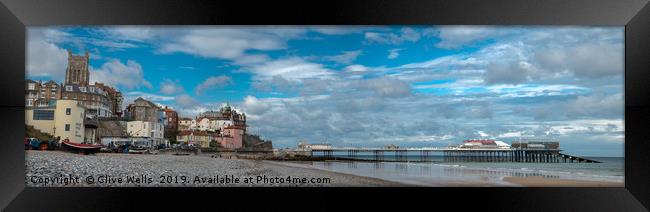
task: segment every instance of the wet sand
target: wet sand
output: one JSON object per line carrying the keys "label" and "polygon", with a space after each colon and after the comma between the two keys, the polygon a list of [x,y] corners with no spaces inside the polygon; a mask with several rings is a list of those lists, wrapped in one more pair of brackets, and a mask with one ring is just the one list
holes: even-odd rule
{"label": "wet sand", "polygon": [[624,187],[624,183],[613,182],[595,181],[580,180],[564,179],[554,179],[539,177],[504,177],[503,181],[516,184],[523,186],[530,187]]}

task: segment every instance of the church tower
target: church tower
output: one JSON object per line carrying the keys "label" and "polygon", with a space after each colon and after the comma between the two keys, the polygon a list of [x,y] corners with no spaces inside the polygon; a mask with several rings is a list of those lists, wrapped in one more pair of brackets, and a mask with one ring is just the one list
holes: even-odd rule
{"label": "church tower", "polygon": [[68,62],[65,79],[65,84],[73,84],[87,86],[89,83],[89,53],[87,52],[83,55],[73,55],[69,49],[68,51]]}

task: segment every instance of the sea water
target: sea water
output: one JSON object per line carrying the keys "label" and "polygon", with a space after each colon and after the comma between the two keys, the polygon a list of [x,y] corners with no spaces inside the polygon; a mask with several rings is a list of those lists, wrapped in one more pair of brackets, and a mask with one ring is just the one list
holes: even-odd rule
{"label": "sea water", "polygon": [[[408,155],[405,162],[369,162],[337,160],[310,162],[305,164],[314,168],[355,175],[372,177],[399,182],[417,185],[437,186],[490,185],[517,186],[502,180],[506,177],[538,177],[558,179],[585,180],[592,181],[624,183],[624,157],[587,157],[592,159],[603,163],[524,163],[502,162],[444,162],[443,156],[430,156],[426,162],[422,162],[419,156]],[[355,157],[361,159],[370,159],[374,157],[362,155]],[[393,156],[385,155],[384,160],[390,160]]]}

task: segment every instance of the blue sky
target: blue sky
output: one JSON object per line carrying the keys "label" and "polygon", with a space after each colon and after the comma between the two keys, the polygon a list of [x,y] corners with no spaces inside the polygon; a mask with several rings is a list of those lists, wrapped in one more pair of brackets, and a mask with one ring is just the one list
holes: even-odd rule
{"label": "blue sky", "polygon": [[29,79],[62,81],[65,73],[68,49],[79,55],[87,51],[91,54],[91,81],[106,82],[124,92],[126,104],[139,96],[175,108],[182,116],[193,117],[205,110],[216,109],[228,100],[236,109],[248,114],[250,131],[272,140],[277,147],[294,147],[299,140],[331,143],[338,146],[382,146],[390,143],[405,146],[437,146],[457,143],[470,138],[494,138],[509,142],[521,136],[553,137],[561,140],[561,148],[570,153],[592,156],[622,156],[624,143],[623,90],[623,27],[583,27],[561,26],[546,27],[450,26],[204,26],[168,27],[162,26],[103,26],[99,27],[32,27],[28,29],[27,60],[27,74]]}

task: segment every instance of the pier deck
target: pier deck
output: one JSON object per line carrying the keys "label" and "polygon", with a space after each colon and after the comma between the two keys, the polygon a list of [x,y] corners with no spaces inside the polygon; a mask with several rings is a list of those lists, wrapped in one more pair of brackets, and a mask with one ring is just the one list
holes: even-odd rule
{"label": "pier deck", "polygon": [[[600,163],[599,161],[573,156],[566,154],[560,153],[560,149],[519,148],[510,148],[506,149],[492,148],[469,148],[447,147],[400,148],[360,148],[345,147],[341,148],[313,149],[311,151],[312,157],[316,157],[335,158],[335,152],[349,159],[359,158],[360,155],[369,155],[373,157],[375,161],[408,161],[408,155],[418,155],[421,161],[428,161],[434,153],[442,154],[444,162],[511,162],[534,163],[571,163],[575,162],[582,163]],[[385,160],[388,153],[393,160]]]}

